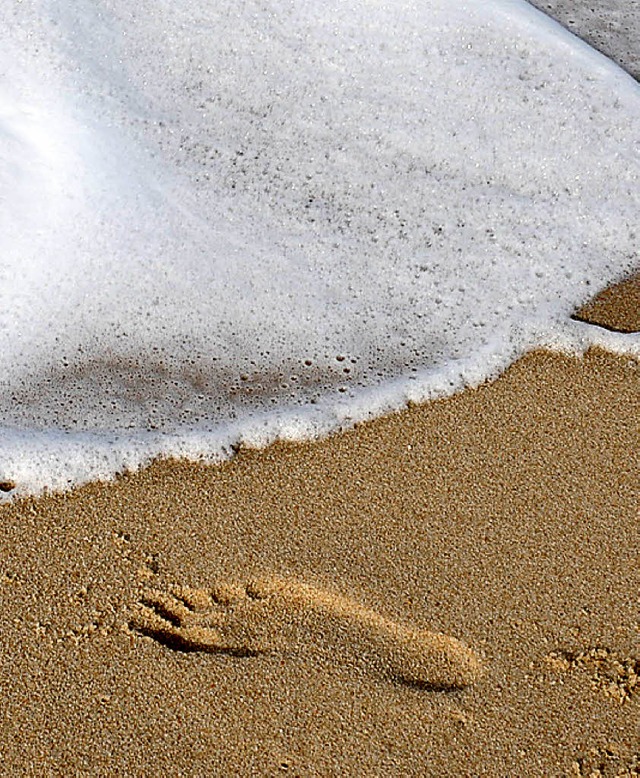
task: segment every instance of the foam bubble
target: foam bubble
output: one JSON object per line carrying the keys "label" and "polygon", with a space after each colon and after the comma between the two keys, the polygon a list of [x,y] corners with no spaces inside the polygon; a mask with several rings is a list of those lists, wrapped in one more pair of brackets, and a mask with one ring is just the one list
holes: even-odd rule
{"label": "foam bubble", "polygon": [[215,3],[76,0],[70,3],[31,2],[24,18],[1,9],[3,78],[0,82],[1,326],[6,344],[0,357],[0,474],[33,491],[107,476],[157,455],[224,457],[238,439],[262,446],[277,437],[310,437],[406,403],[445,394],[495,375],[524,351],[542,345],[577,351],[597,342],[628,353],[640,354],[637,336],[604,335],[570,320],[570,313],[599,289],[638,266],[636,223],[640,202],[640,93],[632,78],[522,2],[409,2],[391,5],[367,2]]}

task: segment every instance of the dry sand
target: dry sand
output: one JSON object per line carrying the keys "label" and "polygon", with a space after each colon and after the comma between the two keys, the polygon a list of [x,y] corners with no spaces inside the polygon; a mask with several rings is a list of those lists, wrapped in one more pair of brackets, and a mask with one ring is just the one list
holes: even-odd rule
{"label": "dry sand", "polygon": [[[638,505],[639,363],[594,349],[582,360],[544,352],[529,354],[493,383],[378,420],[316,443],[275,445],[264,451],[241,451],[233,461],[220,466],[164,461],[110,484],[93,484],[69,493],[25,500],[0,508],[0,563],[2,683],[1,774],[472,776],[638,775],[640,760],[640,586]],[[606,296],[618,324],[629,299],[625,286]]]}

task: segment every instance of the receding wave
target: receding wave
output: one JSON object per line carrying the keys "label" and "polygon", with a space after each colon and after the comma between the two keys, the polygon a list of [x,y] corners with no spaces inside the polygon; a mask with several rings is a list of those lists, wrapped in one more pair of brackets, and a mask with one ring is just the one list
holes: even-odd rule
{"label": "receding wave", "polygon": [[632,355],[640,353],[637,336],[604,332],[570,318],[580,304],[638,267],[637,215],[640,210],[640,90],[631,77],[523,2],[410,2],[397,6],[374,2],[214,3],[35,0],[0,10],[0,332],[0,477],[32,491],[106,477],[160,455],[224,457],[239,439],[260,446],[279,436],[310,437],[414,401],[445,394],[495,375],[526,350],[539,346],[578,350],[597,343]]}

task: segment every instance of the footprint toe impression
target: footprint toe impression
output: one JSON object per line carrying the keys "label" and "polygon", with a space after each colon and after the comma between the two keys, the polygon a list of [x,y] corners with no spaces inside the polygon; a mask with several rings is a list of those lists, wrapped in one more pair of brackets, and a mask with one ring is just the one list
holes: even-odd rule
{"label": "footprint toe impression", "polygon": [[[130,625],[133,630],[143,635],[147,636],[172,649],[184,652],[223,653],[239,656],[252,656],[262,652],[249,646],[229,642],[219,628],[225,622],[225,613],[215,609],[215,604],[219,602],[202,590],[178,589],[175,594],[156,591],[149,591],[140,601]],[[230,604],[224,600],[223,605]]]}

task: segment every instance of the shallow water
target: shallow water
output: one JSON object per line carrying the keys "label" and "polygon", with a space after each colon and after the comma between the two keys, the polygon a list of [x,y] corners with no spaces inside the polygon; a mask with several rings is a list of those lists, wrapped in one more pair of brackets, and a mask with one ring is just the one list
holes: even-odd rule
{"label": "shallow water", "polygon": [[0,9],[0,198],[0,322],[4,344],[0,358],[0,476],[31,492],[108,476],[160,454],[221,457],[239,440],[261,446],[277,437],[309,437],[416,400],[448,393],[492,377],[529,348],[547,346],[578,351],[595,344],[638,355],[638,336],[614,335],[570,320],[572,311],[597,291],[638,266],[637,216],[640,204],[640,90],[630,76],[523,2],[408,2],[388,8],[382,3],[265,3],[125,2],[121,0],[31,1]]}

